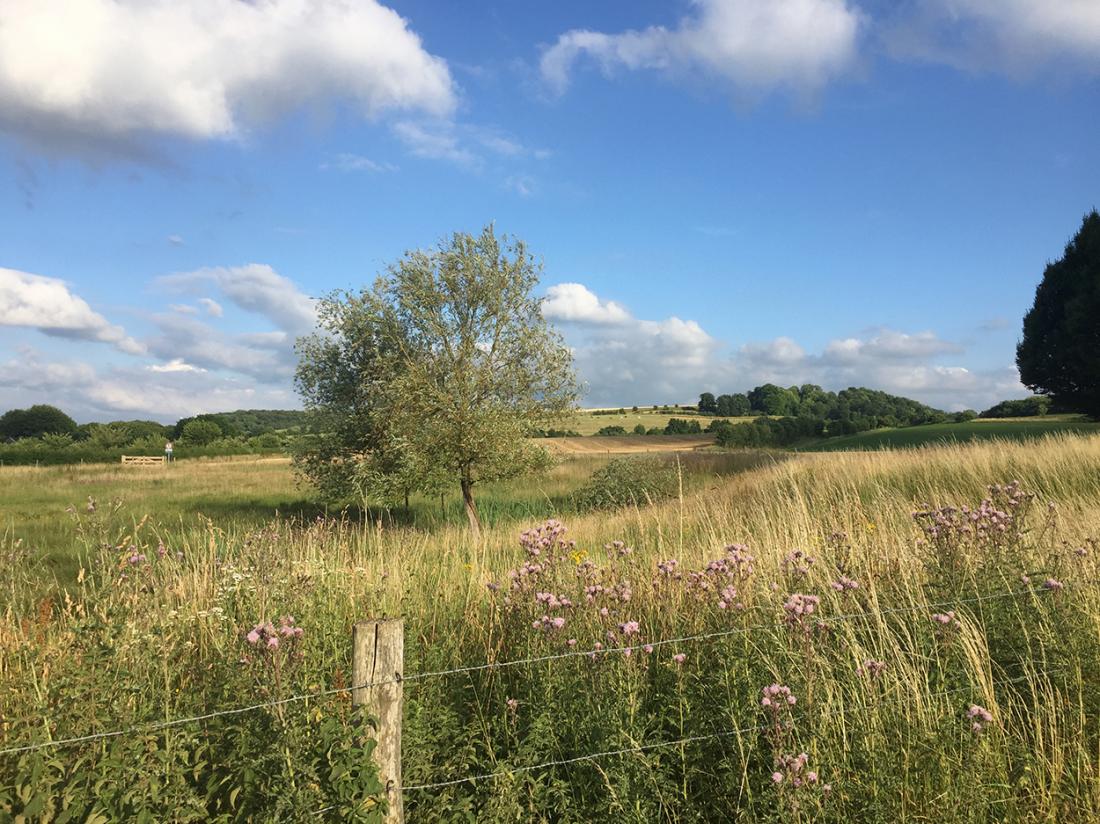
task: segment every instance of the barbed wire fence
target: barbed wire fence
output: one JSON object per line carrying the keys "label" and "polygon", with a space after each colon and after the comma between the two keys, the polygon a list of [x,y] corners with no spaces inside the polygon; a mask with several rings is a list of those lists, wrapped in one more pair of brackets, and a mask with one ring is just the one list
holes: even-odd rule
{"label": "barbed wire fence", "polygon": [[[342,694],[361,694],[379,687],[396,686],[436,678],[545,663],[584,657],[595,658],[626,654],[677,644],[687,644],[770,630],[784,629],[785,621],[771,621],[623,646],[568,650],[536,656],[475,664],[409,674],[399,672],[394,675],[327,689],[167,720],[134,725],[118,729],[0,748],[0,756],[9,756],[46,749],[62,748],[135,734],[147,734],[224,717],[244,714],[300,702],[319,700]],[[491,772],[416,784],[390,786],[391,793],[429,791],[467,783],[472,783],[646,751],[753,733],[762,729],[761,724],[665,741],[640,743],[625,747],[594,752]],[[1027,595],[1040,595],[1049,592],[1043,587],[1010,590],[948,601],[819,616],[815,622],[825,625],[858,620],[875,620],[891,615],[926,612]],[[974,689],[970,686],[933,694],[929,697],[943,697]],[[334,805],[314,811],[318,816],[336,809],[341,805]],[[1024,676],[1000,683],[1013,683],[1026,680]],[[863,710],[859,709],[837,713],[842,716]]]}

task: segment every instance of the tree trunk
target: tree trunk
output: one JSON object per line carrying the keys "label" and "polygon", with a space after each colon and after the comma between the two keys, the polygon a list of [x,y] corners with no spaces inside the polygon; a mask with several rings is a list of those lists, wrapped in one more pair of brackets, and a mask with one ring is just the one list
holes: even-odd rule
{"label": "tree trunk", "polygon": [[461,482],[461,488],[466,512],[469,522],[470,531],[475,540],[480,539],[480,522],[472,490],[473,483],[467,478],[463,478]]}

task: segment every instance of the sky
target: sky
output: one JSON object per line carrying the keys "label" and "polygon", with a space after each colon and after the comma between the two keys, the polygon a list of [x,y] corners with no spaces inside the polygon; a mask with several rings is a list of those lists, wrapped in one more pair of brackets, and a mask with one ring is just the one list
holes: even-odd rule
{"label": "sky", "polygon": [[369,284],[402,254],[487,225],[524,240],[542,264],[543,312],[571,345],[590,406],[691,402],[701,392],[742,392],[761,383],[870,386],[955,411],[1026,395],[1014,366],[1015,345],[1045,264],[1059,257],[1087,211],[1100,204],[1100,3],[1090,0],[699,0],[525,3],[327,0],[4,0],[0,5],[0,409],[52,402],[80,421],[181,416],[242,408],[295,408],[293,342],[314,328],[316,297]]}

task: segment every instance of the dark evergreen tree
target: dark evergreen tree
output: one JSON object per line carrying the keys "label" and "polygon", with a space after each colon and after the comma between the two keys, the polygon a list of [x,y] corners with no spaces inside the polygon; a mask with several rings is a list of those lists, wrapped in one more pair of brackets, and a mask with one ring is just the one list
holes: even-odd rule
{"label": "dark evergreen tree", "polygon": [[1063,258],[1047,265],[1037,289],[1033,306],[1024,317],[1023,338],[1018,345],[1016,360],[1022,382],[1033,391],[1050,397],[1056,406],[1081,412],[1100,420],[1100,216],[1095,209],[1084,217],[1081,228],[1066,247]]}

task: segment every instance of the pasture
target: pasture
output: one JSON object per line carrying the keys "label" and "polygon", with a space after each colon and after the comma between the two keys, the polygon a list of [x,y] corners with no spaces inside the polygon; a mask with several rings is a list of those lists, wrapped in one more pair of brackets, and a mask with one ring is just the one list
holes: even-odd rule
{"label": "pasture", "polygon": [[[474,544],[454,516],[401,524],[315,512],[283,464],[193,463],[157,476],[108,468],[0,472],[7,521],[0,626],[0,705],[4,748],[139,726],[124,736],[0,755],[0,811],[27,819],[221,821],[378,820],[377,788],[364,768],[370,728],[347,699],[351,624],[367,616],[406,616],[406,676],[405,698],[404,755],[405,810],[410,821],[886,821],[1088,821],[1100,816],[1100,565],[1100,437],[1061,435],[1037,442],[956,444],[898,452],[799,454],[723,471],[704,454],[680,497],[612,512],[567,513],[553,505],[599,464],[565,461],[544,479],[497,490],[498,516]],[[254,625],[290,617],[302,633],[271,649],[256,649],[246,637]],[[152,731],[142,724],[309,695],[314,697]],[[75,583],[57,580],[44,559],[62,548],[75,560]],[[47,554],[30,547],[23,535],[37,534]]]}

